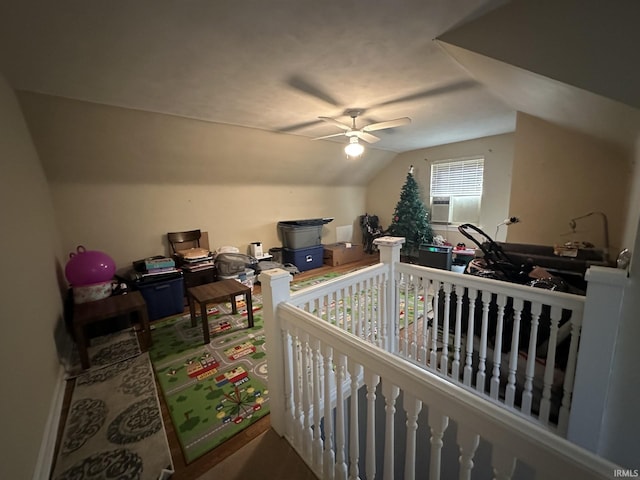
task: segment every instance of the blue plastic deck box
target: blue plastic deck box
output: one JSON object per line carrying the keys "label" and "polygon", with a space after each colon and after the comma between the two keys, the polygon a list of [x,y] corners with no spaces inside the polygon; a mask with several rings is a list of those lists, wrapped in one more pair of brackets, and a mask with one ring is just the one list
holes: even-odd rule
{"label": "blue plastic deck box", "polygon": [[306,248],[296,249],[283,248],[283,263],[293,263],[300,272],[321,267],[323,264],[323,255],[324,249],[323,244]]}
{"label": "blue plastic deck box", "polygon": [[172,315],[178,314],[184,312],[184,296],[183,277],[164,280],[160,280],[144,284],[136,285],[146,302],[149,319],[151,321]]}

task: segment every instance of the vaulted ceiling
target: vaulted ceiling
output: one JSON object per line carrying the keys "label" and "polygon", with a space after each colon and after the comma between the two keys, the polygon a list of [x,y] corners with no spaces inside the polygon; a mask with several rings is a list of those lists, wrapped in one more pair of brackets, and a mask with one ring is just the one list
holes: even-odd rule
{"label": "vaulted ceiling", "polygon": [[[589,11],[584,2],[565,0],[561,2],[521,0],[509,3],[502,0],[401,0],[393,1],[331,0],[316,2],[296,0],[190,1],[149,0],[100,2],[93,0],[23,0],[0,5],[0,70],[15,89],[25,91],[313,138],[340,132],[335,126],[317,118],[324,115],[349,123],[349,109],[361,110],[358,125],[410,116],[412,124],[375,133],[382,139],[373,147],[398,152],[513,131],[517,109],[624,144],[632,144],[638,128],[637,61],[616,56],[633,52],[638,34],[626,31],[639,2],[623,0]],[[605,114],[628,120],[626,128],[613,128]],[[599,63],[589,63],[589,53],[608,60],[605,71],[597,71]],[[590,21],[573,22],[566,16],[577,11]],[[597,27],[592,38],[585,29],[594,20]],[[608,49],[612,41],[619,47],[616,53]],[[347,142],[344,136],[329,141]],[[589,1],[591,5],[613,3]]]}

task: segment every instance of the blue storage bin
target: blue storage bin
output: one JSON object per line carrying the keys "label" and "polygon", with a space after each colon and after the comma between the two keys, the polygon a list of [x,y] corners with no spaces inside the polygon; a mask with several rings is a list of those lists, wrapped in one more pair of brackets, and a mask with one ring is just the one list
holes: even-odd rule
{"label": "blue storage bin", "polygon": [[184,312],[184,302],[183,277],[171,279],[159,281],[137,286],[146,302],[149,319],[150,321]]}
{"label": "blue storage bin", "polygon": [[323,264],[323,255],[324,249],[323,245],[314,246],[306,248],[296,249],[283,248],[283,263],[293,263],[300,272],[321,267]]}

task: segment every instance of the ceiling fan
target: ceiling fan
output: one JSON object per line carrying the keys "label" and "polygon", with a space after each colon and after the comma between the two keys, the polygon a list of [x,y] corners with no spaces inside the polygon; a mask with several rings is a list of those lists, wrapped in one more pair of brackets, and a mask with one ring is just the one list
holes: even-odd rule
{"label": "ceiling fan", "polygon": [[319,118],[346,131],[343,132],[314,138],[313,140],[325,139],[344,135],[351,139],[355,137],[363,140],[369,143],[375,143],[381,139],[369,133],[369,132],[401,126],[411,123],[411,118],[405,117],[392,120],[370,124],[358,129],[356,126],[356,119],[359,115],[361,111],[355,110],[347,112],[352,119],[352,126],[330,117],[319,116]]}
{"label": "ceiling fan", "polygon": [[344,135],[348,138],[350,143],[345,148],[345,153],[350,157],[357,157],[363,153],[364,147],[357,141],[360,139],[368,143],[375,143],[381,139],[368,132],[397,127],[411,123],[411,118],[405,117],[387,121],[374,123],[365,126],[359,129],[356,126],[356,118],[360,115],[360,110],[352,110],[347,112],[352,119],[352,126],[330,117],[321,116],[320,119],[336,126],[344,130],[344,132],[313,138],[313,140],[325,139]]}

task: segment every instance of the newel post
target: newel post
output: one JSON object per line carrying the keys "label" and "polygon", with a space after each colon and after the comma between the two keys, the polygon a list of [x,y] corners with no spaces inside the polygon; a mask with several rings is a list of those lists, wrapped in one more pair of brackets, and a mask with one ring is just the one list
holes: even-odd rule
{"label": "newel post", "polygon": [[625,287],[628,281],[627,271],[608,267],[591,266],[587,271],[585,277],[588,282],[576,369],[574,387],[567,434],[569,440],[597,454],[601,454],[608,393],[610,389],[611,373],[614,366],[616,342],[621,321],[621,309]]}
{"label": "newel post", "polygon": [[280,269],[270,269],[262,272],[258,277],[261,284],[261,290],[263,298],[263,316],[266,344],[268,351],[267,357],[268,379],[268,386],[270,393],[270,420],[271,426],[281,437],[286,433],[285,414],[286,408],[285,361],[285,354],[282,334],[279,320],[276,314],[277,306],[282,302],[288,301],[290,297],[290,284],[292,277],[287,271]]}
{"label": "newel post", "polygon": [[384,301],[384,321],[386,324],[387,335],[385,349],[390,352],[397,353],[397,343],[395,326],[397,319],[395,318],[396,312],[396,293],[395,270],[396,265],[400,262],[400,250],[405,241],[405,237],[394,237],[386,236],[374,239],[374,244],[377,245],[380,253],[380,262],[387,266],[387,276],[386,289]]}

